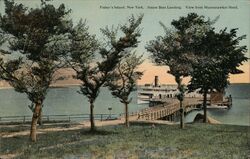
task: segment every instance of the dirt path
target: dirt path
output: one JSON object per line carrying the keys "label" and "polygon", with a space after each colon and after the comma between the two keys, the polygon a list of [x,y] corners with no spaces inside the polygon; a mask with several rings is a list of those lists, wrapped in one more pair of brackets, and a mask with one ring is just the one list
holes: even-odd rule
{"label": "dirt path", "polygon": [[[90,123],[89,121],[86,121],[75,124],[64,123],[69,125],[69,127],[56,126],[51,128],[39,128],[38,126],[37,134],[42,134],[48,132],[64,131],[73,130],[78,130],[84,128],[88,128],[90,127]],[[95,121],[95,125],[98,127],[106,126],[123,124],[124,123],[124,119],[119,119],[117,120],[111,120],[103,121],[97,120]],[[25,130],[17,132],[4,132],[0,133],[0,137],[5,138],[13,137],[18,136],[22,136],[29,135],[30,132],[28,128],[27,130]],[[167,121],[158,121],[160,120],[155,121],[139,120],[134,120],[137,119],[132,117],[130,120],[131,122],[138,123],[142,123],[159,124],[164,124],[171,125],[174,123]]]}
{"label": "dirt path", "polygon": [[[56,126],[52,128],[39,128],[38,126],[37,134],[42,134],[47,132],[64,131],[72,130],[76,130],[84,128],[86,128],[90,127],[90,123],[89,121],[85,121],[83,122],[79,122],[81,123],[71,125],[69,124],[70,127],[66,127]],[[13,132],[4,132],[0,133],[0,137],[5,138],[17,136],[22,136],[29,135],[30,131],[28,130],[23,130],[25,131]],[[98,127],[106,126],[111,125],[116,125],[121,124],[125,121],[121,120],[117,120],[101,121],[97,120],[96,122],[95,120],[95,125]],[[66,124],[68,124],[67,122]]]}
{"label": "dirt path", "polygon": [[8,154],[0,155],[0,159],[12,159],[20,155],[20,153],[14,153],[12,154]]}
{"label": "dirt path", "polygon": [[[84,121],[76,124],[68,123],[60,123],[62,124],[55,123],[57,124],[53,127],[49,128],[39,128],[38,126],[37,134],[42,134],[48,132],[64,131],[73,130],[78,130],[84,128],[89,128],[90,126],[90,122],[88,121]],[[141,124],[146,124],[144,123],[151,124],[161,124],[172,125],[176,123],[174,123],[169,121],[157,120],[138,120],[138,118],[135,114],[134,116],[130,116],[129,120],[134,123]],[[122,124],[126,121],[125,120],[122,116],[122,118],[115,120],[108,120],[104,121],[96,120],[95,122],[95,126],[98,127],[114,125]],[[0,132],[0,137],[5,138],[13,137],[18,136],[22,136],[29,135],[30,131],[29,130],[29,125],[24,125],[27,126],[27,129],[22,131],[16,132]],[[211,124],[220,124],[220,122],[210,117],[208,117],[210,125]],[[19,125],[5,125],[0,127],[1,130],[1,127],[9,127],[21,126]],[[51,124],[46,124],[46,126],[53,126],[53,124],[49,123]]]}

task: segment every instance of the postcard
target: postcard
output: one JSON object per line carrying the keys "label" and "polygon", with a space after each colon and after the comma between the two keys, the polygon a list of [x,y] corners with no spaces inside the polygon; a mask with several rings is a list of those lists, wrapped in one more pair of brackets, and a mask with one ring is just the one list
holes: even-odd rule
{"label": "postcard", "polygon": [[125,0],[0,0],[0,159],[21,158],[62,158],[66,159],[79,158],[99,158],[116,159],[139,158],[205,158],[209,159],[218,158],[250,158],[250,138],[249,134],[250,122],[249,104],[250,100],[250,50],[250,1],[246,0],[203,0],[176,1],[172,0]]}

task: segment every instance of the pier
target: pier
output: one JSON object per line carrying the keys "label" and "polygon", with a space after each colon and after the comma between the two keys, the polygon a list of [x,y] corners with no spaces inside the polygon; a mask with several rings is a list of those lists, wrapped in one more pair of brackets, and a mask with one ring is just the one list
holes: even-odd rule
{"label": "pier", "polygon": [[[177,115],[178,116],[180,113],[180,104],[178,100],[176,99],[171,99],[171,102],[167,102],[151,107],[141,110],[138,114],[138,119],[149,120],[156,120],[161,119],[173,121]],[[183,100],[183,105],[184,113],[186,114],[191,111],[195,109],[199,109],[201,106],[202,102],[201,98],[185,98],[184,102]]]}
{"label": "pier", "polygon": [[[152,102],[149,107],[141,110],[135,113],[130,113],[130,119],[131,121],[136,120],[164,120],[173,121],[180,116],[180,102],[175,98],[167,98],[165,99],[160,99],[152,101]],[[183,110],[185,115],[194,110],[201,110],[203,106],[202,107],[203,102],[203,98],[199,97],[186,97],[183,102],[182,104],[183,106]],[[213,108],[217,108],[221,109],[230,108],[232,105],[232,97],[230,96],[228,97],[220,100],[216,100],[208,98],[207,103],[207,109]],[[215,107],[211,105],[216,105]]]}

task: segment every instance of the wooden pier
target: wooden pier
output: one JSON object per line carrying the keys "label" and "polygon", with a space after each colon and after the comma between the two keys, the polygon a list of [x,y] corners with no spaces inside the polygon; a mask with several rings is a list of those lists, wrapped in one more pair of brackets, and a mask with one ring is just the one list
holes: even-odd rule
{"label": "wooden pier", "polygon": [[[165,102],[167,103],[160,104],[156,106],[151,107],[141,110],[138,114],[138,119],[151,120],[165,119],[170,120],[174,120],[175,116],[179,115],[180,108],[180,104],[178,100],[176,99],[172,99],[171,103]],[[202,103],[202,102],[201,98],[185,98],[184,102],[183,100],[183,104],[184,112],[185,114],[193,110],[193,109],[197,109]]]}
{"label": "wooden pier", "polygon": [[[142,110],[138,112],[137,113],[137,118],[136,120],[142,119],[145,120],[157,120],[161,119],[165,120],[174,121],[176,117],[178,117],[180,114],[180,104],[178,100],[173,98],[164,102],[165,101],[160,101],[161,104],[158,104],[148,108]],[[193,110],[198,110],[202,109],[202,105],[203,101],[202,97],[196,98],[189,97],[191,98],[186,97],[183,102],[184,115],[185,114],[186,114]],[[227,106],[227,108],[230,108],[232,105],[232,100],[231,96],[230,96],[226,98],[226,100],[214,102],[212,103],[218,106],[218,107],[223,106]],[[134,119],[135,121],[135,113],[130,115],[133,121]],[[208,105],[210,105],[211,101],[212,100],[208,99]]]}

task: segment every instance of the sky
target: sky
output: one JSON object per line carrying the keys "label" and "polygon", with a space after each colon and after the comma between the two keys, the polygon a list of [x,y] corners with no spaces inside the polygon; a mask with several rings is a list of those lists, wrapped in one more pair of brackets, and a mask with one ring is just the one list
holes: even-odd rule
{"label": "sky", "polygon": [[[127,0],[53,0],[51,3],[57,6],[62,3],[64,3],[68,9],[72,10],[70,17],[73,18],[74,23],[78,22],[81,19],[86,19],[89,26],[90,33],[95,34],[98,38],[102,40],[102,35],[100,31],[100,28],[115,26],[119,24],[124,24],[131,14],[137,15],[144,14],[144,17],[141,25],[142,31],[142,35],[139,40],[140,44],[136,50],[138,54],[143,54],[145,60],[139,69],[144,71],[144,75],[141,80],[139,80],[137,84],[152,83],[155,75],[159,76],[161,83],[170,84],[175,83],[173,77],[167,73],[168,67],[156,66],[152,62],[149,57],[150,54],[146,51],[145,46],[149,40],[155,40],[155,37],[164,33],[162,28],[159,24],[159,21],[163,22],[167,27],[171,27],[171,22],[173,19],[177,19],[181,16],[185,16],[189,13],[194,12],[200,15],[203,15],[207,18],[213,19],[218,16],[221,16],[214,26],[217,31],[226,27],[229,29],[238,28],[238,36],[247,34],[247,39],[243,40],[239,45],[247,45],[248,50],[250,47],[250,0],[180,0],[179,1],[173,0]],[[244,70],[244,74],[230,76],[230,82],[235,83],[250,83],[249,61],[243,64],[240,68]],[[15,2],[22,3],[29,7],[39,7],[40,3],[40,0],[18,0]],[[3,0],[0,0],[0,13],[4,14],[4,4]],[[249,52],[245,55],[249,58],[250,57]],[[158,9],[160,5],[163,9]],[[189,79],[185,79],[186,83],[187,83]]]}

